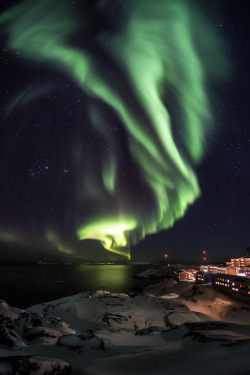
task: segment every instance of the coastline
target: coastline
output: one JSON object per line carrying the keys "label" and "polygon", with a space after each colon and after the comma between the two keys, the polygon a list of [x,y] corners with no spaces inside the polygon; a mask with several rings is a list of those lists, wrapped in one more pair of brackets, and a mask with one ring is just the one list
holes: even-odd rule
{"label": "coastline", "polygon": [[[203,368],[204,362],[212,360],[216,369],[216,373],[225,374],[243,374],[249,368],[248,355],[250,348],[250,327],[249,322],[250,306],[230,299],[206,285],[195,288],[193,283],[178,282],[171,279],[159,281],[139,294],[116,294],[105,291],[87,292],[32,306],[25,310],[11,307],[6,302],[0,301],[1,332],[0,349],[0,374],[7,375],[14,365],[25,369],[19,374],[27,374],[27,366],[37,366],[37,371],[33,374],[54,374],[56,368],[57,374],[98,374],[102,375],[109,374],[178,374],[185,370],[186,374],[198,373],[202,367],[202,374],[211,374],[211,368]],[[235,347],[240,348],[234,356]]]}

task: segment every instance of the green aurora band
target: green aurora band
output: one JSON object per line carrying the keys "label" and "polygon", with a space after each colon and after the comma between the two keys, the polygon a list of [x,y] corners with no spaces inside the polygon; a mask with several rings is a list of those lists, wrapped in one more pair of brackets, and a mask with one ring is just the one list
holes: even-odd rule
{"label": "green aurora band", "polygon": [[[95,2],[96,12],[112,20],[113,27],[97,30],[90,35],[89,28],[94,20],[86,6],[82,19],[69,0],[30,0],[21,2],[0,16],[0,23],[7,35],[8,47],[14,52],[19,51],[21,57],[39,64],[46,64],[60,70],[74,81],[81,89],[88,105],[89,123],[102,140],[104,152],[100,151],[99,159],[81,157],[81,162],[74,161],[77,172],[77,202],[79,217],[75,230],[79,239],[99,239],[106,249],[130,258],[130,246],[145,238],[145,236],[173,226],[174,222],[185,214],[186,208],[200,196],[200,189],[193,167],[199,163],[204,155],[205,140],[213,128],[210,106],[207,96],[207,82],[214,78],[220,77],[225,69],[225,61],[221,55],[217,39],[200,13],[182,1],[126,0],[126,9],[120,0],[101,0]],[[125,164],[120,147],[107,132],[108,121],[101,114],[103,110],[107,111],[113,124],[122,125],[131,162],[135,171],[135,182],[124,182],[123,171]],[[72,41],[76,34],[83,40],[83,47],[75,46]],[[82,218],[81,212],[86,210],[86,204],[95,208]],[[107,57],[100,62],[99,55]],[[108,204],[111,200],[112,210]],[[99,184],[92,182],[98,179]]]}

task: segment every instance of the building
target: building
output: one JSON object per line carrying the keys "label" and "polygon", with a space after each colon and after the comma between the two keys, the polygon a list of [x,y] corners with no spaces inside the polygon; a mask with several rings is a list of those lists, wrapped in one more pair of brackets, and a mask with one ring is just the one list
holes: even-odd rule
{"label": "building", "polygon": [[219,273],[214,275],[213,274],[212,282],[212,286],[219,291],[226,294],[231,295],[232,293],[232,287],[231,282],[233,282],[237,276],[232,275],[220,274]]}
{"label": "building", "polygon": [[237,274],[239,270],[236,266],[234,266],[230,265],[226,267],[226,273],[229,275],[237,275]]}
{"label": "building", "polygon": [[250,266],[250,247],[249,247],[245,249],[240,253],[239,257],[231,259],[230,262],[226,262],[226,265],[229,266],[231,266],[229,265],[242,268],[245,267]]}
{"label": "building", "polygon": [[200,267],[200,271],[214,273],[214,274],[219,273],[226,273],[226,267],[219,265],[203,265],[201,266]]}
{"label": "building", "polygon": [[250,278],[250,266],[246,267],[244,267],[244,272],[246,277],[249,278]]}
{"label": "building", "polygon": [[250,258],[234,258],[229,262],[227,262],[227,265],[231,265],[233,266],[242,268],[250,265]]}
{"label": "building", "polygon": [[216,274],[213,277],[212,282],[212,286],[217,290],[221,292],[229,295],[233,298],[235,298],[241,300],[245,302],[250,303],[250,279],[246,277],[241,277],[236,275]]}
{"label": "building", "polygon": [[223,274],[236,275],[242,271],[242,268],[234,266],[231,265],[231,262],[229,266],[213,265],[204,265],[200,266],[200,271],[207,272],[215,274],[219,273]]}
{"label": "building", "polygon": [[199,271],[192,269],[186,269],[188,270],[183,270],[180,272],[178,278],[179,276],[179,281],[195,281],[196,279],[196,273]]}
{"label": "building", "polygon": [[200,271],[198,273],[197,271],[196,278],[196,282],[199,283],[211,283],[212,281],[212,279],[213,273]]}
{"label": "building", "polygon": [[208,272],[209,265],[201,265],[200,267],[200,271],[203,272]]}

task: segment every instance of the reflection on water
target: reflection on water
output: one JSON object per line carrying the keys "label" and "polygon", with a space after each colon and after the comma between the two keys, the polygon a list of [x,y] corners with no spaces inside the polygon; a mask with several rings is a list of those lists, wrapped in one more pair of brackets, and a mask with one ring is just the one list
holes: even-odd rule
{"label": "reflection on water", "polygon": [[[125,290],[127,291],[128,287],[131,283],[130,281],[133,276],[132,272],[133,268],[129,266],[125,265],[94,265],[90,266],[82,265],[76,268],[79,273],[79,287],[81,284],[84,289],[92,290],[102,289],[108,290],[114,292],[121,292]],[[84,282],[81,278],[81,272],[84,277]]]}
{"label": "reflection on water", "polygon": [[133,276],[142,271],[150,267],[149,265],[116,265],[112,264],[92,265],[81,265],[67,266],[57,265],[23,264],[16,264],[0,265],[0,299],[4,299],[9,304],[17,307],[24,308],[29,306],[86,291],[104,290],[116,293],[127,293],[131,291],[131,288],[139,288],[154,282],[146,280],[133,279]]}

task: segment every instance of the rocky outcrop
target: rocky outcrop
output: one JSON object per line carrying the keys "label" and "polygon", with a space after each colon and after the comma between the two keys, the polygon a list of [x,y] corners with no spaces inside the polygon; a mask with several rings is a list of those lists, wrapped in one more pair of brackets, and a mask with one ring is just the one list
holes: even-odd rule
{"label": "rocky outcrop", "polygon": [[35,375],[67,375],[71,374],[71,367],[68,363],[63,361],[59,359],[43,357],[35,356],[15,356],[11,357],[4,357],[0,358],[0,375],[26,375],[30,374]]}
{"label": "rocky outcrop", "polygon": [[199,267],[193,265],[191,266],[179,264],[172,264],[174,265],[164,266],[154,269],[148,269],[134,276],[136,278],[143,279],[147,279],[151,278],[155,279],[170,278],[177,276],[180,272],[186,269],[190,269],[190,268],[199,270]]}

